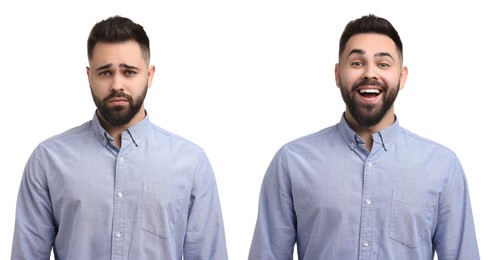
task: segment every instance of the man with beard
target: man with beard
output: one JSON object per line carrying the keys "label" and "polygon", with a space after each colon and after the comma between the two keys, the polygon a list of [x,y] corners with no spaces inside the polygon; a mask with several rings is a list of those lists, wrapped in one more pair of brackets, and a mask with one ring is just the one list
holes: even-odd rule
{"label": "man with beard", "polygon": [[402,41],[390,22],[374,15],[366,15],[347,24],[340,39],[339,60],[335,67],[336,83],[346,104],[346,109],[338,124],[285,144],[276,154],[266,172],[261,189],[257,222],[249,254],[249,260],[292,260],[295,244],[299,260],[348,259],[390,259],[403,260],[432,259],[437,251],[438,259],[479,259],[479,255],[466,179],[461,165],[455,153],[441,145],[416,135],[401,127],[395,114],[393,105],[399,90],[404,87],[408,72],[403,63]]}
{"label": "man with beard", "polygon": [[150,62],[150,52],[149,39],[143,27],[124,17],[114,16],[94,24],[87,41],[89,66],[86,70],[93,99],[97,108],[91,121],[44,141],[34,150],[26,165],[18,196],[16,218],[11,259],[49,259],[52,250],[56,259],[211,259],[222,260],[227,258],[224,228],[216,182],[212,168],[203,150],[198,146],[151,123],[144,105],[145,96],[154,76],[155,68]]}

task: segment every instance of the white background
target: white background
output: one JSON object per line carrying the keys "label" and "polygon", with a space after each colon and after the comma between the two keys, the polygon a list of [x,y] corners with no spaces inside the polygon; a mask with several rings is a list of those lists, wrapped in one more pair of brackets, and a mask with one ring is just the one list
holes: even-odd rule
{"label": "white background", "polygon": [[490,139],[488,135],[490,84],[489,22],[484,1],[425,1],[420,5],[405,1],[284,1],[262,0],[234,1],[148,1],[32,1],[5,1],[0,8],[1,38],[0,43],[1,103],[0,151],[1,205],[0,259],[9,259],[13,229],[17,191],[26,160],[37,144],[48,137],[90,120],[95,109],[90,93],[85,73],[87,36],[94,23],[116,14],[126,16],[143,25],[151,40],[152,62],[156,67],[155,79],[147,97],[146,107],[153,122],[196,143],[205,149],[212,163],[218,183],[225,223],[230,260],[246,259],[256,219],[259,190],[263,175],[273,155],[283,143],[339,122],[344,106],[332,72],[337,59],[339,37],[346,23],[365,14],[372,13],[387,18],[397,29],[404,43],[405,64],[409,69],[408,80],[396,103],[396,112],[402,126],[416,133],[444,144],[457,153],[467,174],[482,259],[490,259],[490,236],[488,203],[484,203],[490,196],[488,184]]}

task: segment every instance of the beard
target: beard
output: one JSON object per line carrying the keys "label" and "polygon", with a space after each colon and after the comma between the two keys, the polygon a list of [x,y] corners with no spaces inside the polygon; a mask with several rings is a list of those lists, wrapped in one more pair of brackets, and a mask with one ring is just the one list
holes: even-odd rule
{"label": "beard", "polygon": [[[129,123],[140,110],[147,94],[148,86],[146,86],[141,94],[136,99],[122,92],[114,92],[110,95],[106,97],[102,100],[96,97],[91,89],[92,96],[95,104],[99,113],[107,122],[113,126],[121,126]],[[120,97],[125,98],[128,102],[127,106],[108,106],[108,100],[116,97]]]}
{"label": "beard", "polygon": [[[392,106],[397,96],[400,89],[400,80],[395,88],[388,88],[388,86],[376,80],[368,80],[364,79],[353,86],[351,91],[349,92],[347,88],[340,81],[340,88],[342,97],[350,113],[360,126],[369,127],[376,125],[381,121],[387,112]],[[383,91],[383,97],[380,103],[374,104],[367,104],[356,101],[357,95],[357,89],[364,85],[379,86]]]}

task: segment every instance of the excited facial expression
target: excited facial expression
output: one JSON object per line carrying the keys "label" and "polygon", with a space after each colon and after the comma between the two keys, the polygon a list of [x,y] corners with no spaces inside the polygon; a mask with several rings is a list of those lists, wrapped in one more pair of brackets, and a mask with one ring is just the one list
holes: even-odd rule
{"label": "excited facial expression", "polygon": [[151,83],[154,71],[154,66],[149,67],[142,55],[139,45],[134,41],[128,41],[121,43],[96,43],[93,53],[93,56],[90,62],[90,67],[87,67],[87,73],[93,99],[96,105],[99,116],[112,126],[121,126],[134,123],[144,118],[144,108],[143,104],[146,96],[147,90]]}
{"label": "excited facial expression", "polygon": [[407,70],[402,64],[401,58],[398,53],[394,42],[387,36],[381,34],[369,33],[353,35],[348,41],[339,61],[335,68],[335,73],[337,85],[340,89],[342,96],[347,108],[346,113],[350,116],[362,127],[369,127],[377,125],[384,119],[388,117],[394,117],[394,113],[393,104],[397,96],[399,90],[403,88],[406,80]]}

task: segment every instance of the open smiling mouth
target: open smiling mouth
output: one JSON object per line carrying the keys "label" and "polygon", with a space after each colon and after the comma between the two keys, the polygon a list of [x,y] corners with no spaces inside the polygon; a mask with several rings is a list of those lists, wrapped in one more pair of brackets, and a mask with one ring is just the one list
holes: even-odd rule
{"label": "open smiling mouth", "polygon": [[378,96],[382,91],[378,89],[372,88],[369,88],[365,89],[359,89],[358,92],[362,97],[369,98],[374,98]]}

